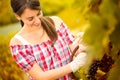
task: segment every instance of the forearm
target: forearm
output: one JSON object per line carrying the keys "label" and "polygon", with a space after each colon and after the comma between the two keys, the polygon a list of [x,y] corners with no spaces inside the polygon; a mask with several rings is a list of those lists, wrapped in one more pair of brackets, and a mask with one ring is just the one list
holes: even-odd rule
{"label": "forearm", "polygon": [[28,72],[35,80],[54,80],[59,78],[67,74],[72,72],[72,71],[69,64],[66,65],[62,67],[50,70],[43,72],[40,67],[36,64],[35,64],[32,69]]}
{"label": "forearm", "polygon": [[48,74],[47,76],[46,74],[47,80],[54,80],[59,78],[63,76],[72,72],[71,67],[70,69],[70,65],[66,64],[68,65],[66,65],[62,67],[51,70],[50,70],[43,73]]}

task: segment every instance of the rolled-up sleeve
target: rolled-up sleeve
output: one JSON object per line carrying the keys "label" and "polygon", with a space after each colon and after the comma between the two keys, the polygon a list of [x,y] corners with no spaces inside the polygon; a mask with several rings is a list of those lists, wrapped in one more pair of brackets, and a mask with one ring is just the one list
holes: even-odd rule
{"label": "rolled-up sleeve", "polygon": [[66,24],[62,23],[61,25],[62,29],[62,32],[67,43],[69,44],[73,43],[74,39],[74,36]]}
{"label": "rolled-up sleeve", "polygon": [[32,66],[33,68],[33,66],[36,61],[33,55],[33,52],[31,47],[26,45],[27,46],[23,45],[18,45],[14,46],[10,46],[10,49],[13,57],[16,62],[21,69],[27,71],[31,69]]}

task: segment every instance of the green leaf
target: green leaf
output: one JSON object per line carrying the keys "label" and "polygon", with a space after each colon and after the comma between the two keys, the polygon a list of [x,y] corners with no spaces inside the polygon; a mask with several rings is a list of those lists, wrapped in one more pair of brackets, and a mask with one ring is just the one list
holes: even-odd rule
{"label": "green leaf", "polygon": [[89,20],[90,24],[89,22],[90,26],[86,29],[83,39],[83,42],[84,40],[86,44],[87,42],[88,48],[88,53],[91,53],[89,54],[96,58],[101,58],[103,56],[103,52],[102,51],[104,46],[108,43],[107,38],[108,38],[107,35],[108,37],[107,33],[109,30],[109,28],[106,28],[106,24],[104,19],[102,19],[99,15],[93,14],[91,16],[90,14]]}
{"label": "green leaf", "polygon": [[120,23],[118,24],[117,25],[115,29],[111,35],[110,34],[110,39],[113,45],[112,54],[111,54],[114,59],[116,59],[116,57],[118,53],[118,52],[120,49],[120,35],[119,37],[120,31]]}
{"label": "green leaf", "polygon": [[115,63],[114,67],[110,70],[110,72],[108,76],[108,79],[106,80],[120,80],[120,57]]}
{"label": "green leaf", "polygon": [[114,0],[103,0],[101,5],[100,6],[100,14],[101,12],[103,16],[106,17],[112,14],[116,11],[117,7],[117,5],[112,1]]}

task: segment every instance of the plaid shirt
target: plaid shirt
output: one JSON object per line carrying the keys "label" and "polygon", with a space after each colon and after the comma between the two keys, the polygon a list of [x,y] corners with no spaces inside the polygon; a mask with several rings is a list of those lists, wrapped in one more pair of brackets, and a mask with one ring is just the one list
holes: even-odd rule
{"label": "plaid shirt", "polygon": [[[55,43],[54,46],[51,46],[52,43],[51,40],[49,40],[40,44],[30,45],[14,45],[10,46],[10,47],[12,54],[12,55],[20,68],[26,71],[27,71],[35,64],[33,63],[38,63],[42,70],[45,71],[46,71],[60,67],[69,63],[70,61],[70,50],[68,45],[72,43],[74,39],[73,35],[70,32],[70,31],[64,23],[60,23],[62,24],[60,25],[57,31],[58,35],[58,39]],[[59,80],[71,80],[71,74],[67,74],[69,75],[66,75],[58,79]]]}

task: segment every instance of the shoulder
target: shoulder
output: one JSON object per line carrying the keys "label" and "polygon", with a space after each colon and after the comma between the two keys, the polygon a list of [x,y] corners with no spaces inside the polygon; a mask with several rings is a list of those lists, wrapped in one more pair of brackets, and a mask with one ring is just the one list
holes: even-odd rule
{"label": "shoulder", "polygon": [[63,21],[60,17],[56,16],[50,16],[50,17],[53,21],[55,25],[56,29],[57,28],[61,25],[62,22],[63,24]]}
{"label": "shoulder", "polygon": [[60,17],[56,16],[51,16],[49,17],[55,21],[62,21],[62,19]]}
{"label": "shoulder", "polygon": [[14,35],[13,39],[12,37],[9,44],[10,46],[14,45],[18,45],[22,44],[17,38],[16,39]]}

